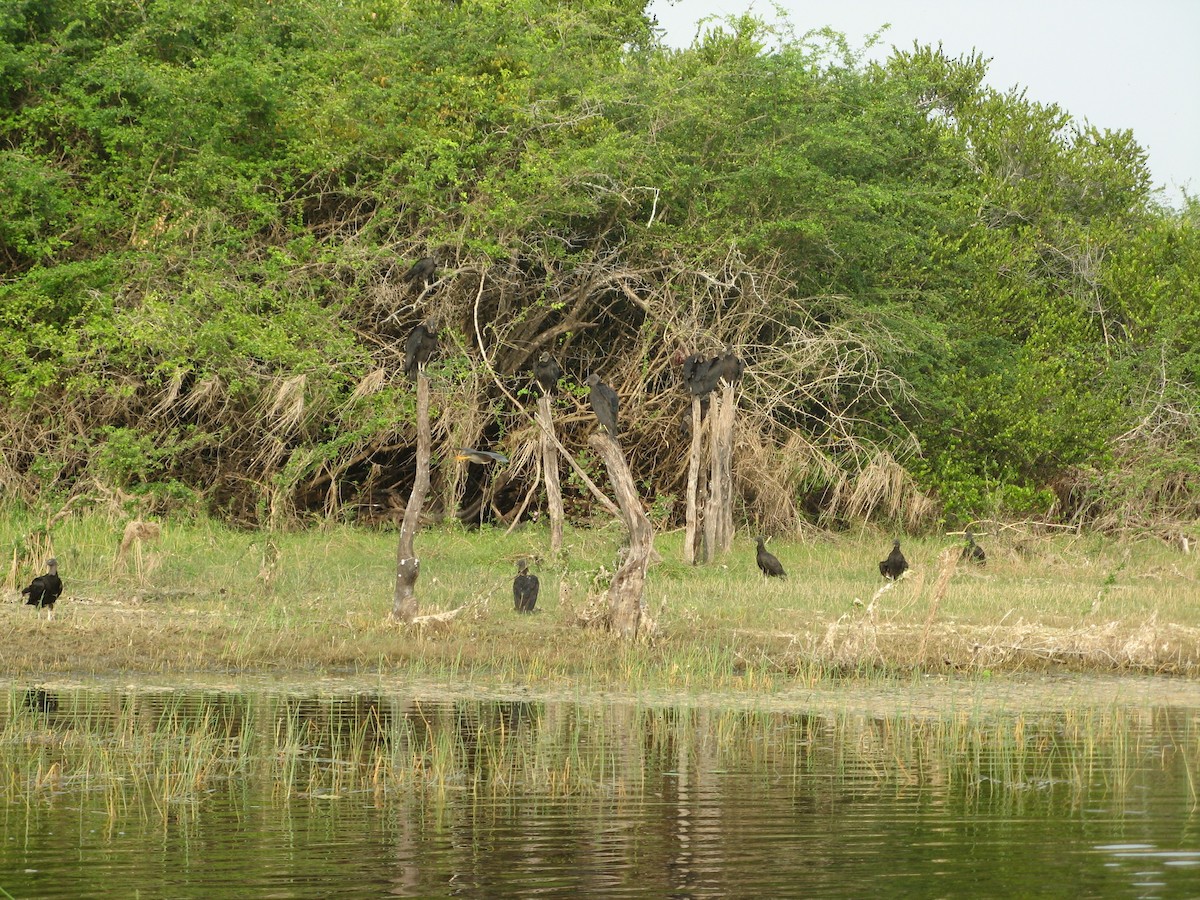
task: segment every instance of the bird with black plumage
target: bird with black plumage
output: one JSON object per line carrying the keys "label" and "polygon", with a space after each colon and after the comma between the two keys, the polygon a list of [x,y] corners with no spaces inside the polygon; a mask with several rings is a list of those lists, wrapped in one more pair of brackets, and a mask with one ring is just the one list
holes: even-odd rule
{"label": "bird with black plumage", "polygon": [[968,528],[965,533],[966,538],[966,542],[960,554],[960,560],[966,562],[982,565],[986,564],[986,554],[982,547],[977,544],[972,529]]}
{"label": "bird with black plumage", "polygon": [[879,573],[890,580],[898,579],[910,566],[900,549],[900,539],[895,539],[893,547],[887,558],[879,562]]}
{"label": "bird with black plumage", "polygon": [[437,350],[439,345],[436,333],[428,323],[421,323],[415,327],[406,340],[405,349],[404,372],[410,378],[415,378],[419,371],[423,369]]}
{"label": "bird with black plumage", "polygon": [[760,535],[757,539],[757,547],[756,562],[759,569],[766,577],[786,577],[786,572],[777,557],[765,548],[765,539]]}
{"label": "bird with black plumage", "polygon": [[615,391],[601,380],[599,374],[592,372],[585,381],[589,386],[589,400],[598,424],[616,441],[618,426],[617,422],[619,403],[618,397]]}
{"label": "bird with black plumage", "polygon": [[427,289],[430,282],[435,279],[438,262],[436,254],[418,259],[407,271],[403,276],[401,280],[407,283],[419,286],[421,290]]}
{"label": "bird with black plumage", "polygon": [[556,360],[552,358],[548,352],[542,352],[533,369],[534,377],[545,396],[553,396],[556,390],[558,382],[563,374],[563,370]]}
{"label": "bird with black plumage", "polygon": [[22,595],[28,597],[26,604],[34,606],[38,611],[39,619],[41,609],[46,608],[48,612],[48,621],[53,619],[54,606],[62,592],[63,586],[60,576],[58,575],[57,560],[52,558],[46,561],[48,570],[45,574],[33,578],[30,584],[21,591]]}
{"label": "bird with black plumage", "polygon": [[540,586],[538,577],[528,572],[528,560],[520,559],[517,564],[518,572],[513,581],[513,597],[515,610],[520,613],[531,613],[535,611]]}

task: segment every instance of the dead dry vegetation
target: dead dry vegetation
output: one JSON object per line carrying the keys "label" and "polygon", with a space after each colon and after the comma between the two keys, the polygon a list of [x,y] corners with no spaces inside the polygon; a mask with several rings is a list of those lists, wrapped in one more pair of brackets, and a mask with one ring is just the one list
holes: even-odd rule
{"label": "dead dry vegetation", "polygon": [[[1123,671],[1195,675],[1200,671],[1200,556],[1153,539],[1127,541],[1009,526],[980,538],[990,554],[983,568],[959,561],[960,536],[944,535],[903,541],[912,569],[896,583],[882,581],[876,565],[890,546],[889,536],[875,532],[814,534],[770,544],[790,573],[787,579],[764,579],[755,568],[753,541],[741,531],[724,561],[701,568],[684,565],[680,532],[659,535],[645,593],[649,625],[631,646],[604,630],[601,599],[624,536],[617,526],[567,531],[562,555],[550,555],[545,530],[429,528],[419,536],[421,613],[459,612],[452,620],[405,628],[387,622],[394,571],[395,533],[342,526],[287,534],[235,531],[210,522],[162,523],[157,533],[101,516],[68,516],[40,543],[30,541],[26,523],[8,519],[0,536],[14,550],[4,581],[0,618],[7,635],[0,668],[6,674],[161,672],[405,672],[428,677],[705,689],[760,689],[837,676],[905,672]],[[57,556],[66,587],[53,623],[20,604],[19,588],[51,552]],[[512,609],[511,583],[516,558],[529,557],[542,583],[537,615],[519,616]]]}

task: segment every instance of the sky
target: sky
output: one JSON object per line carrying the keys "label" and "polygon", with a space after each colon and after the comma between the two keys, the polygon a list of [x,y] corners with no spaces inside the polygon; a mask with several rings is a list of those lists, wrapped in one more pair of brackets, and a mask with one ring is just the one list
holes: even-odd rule
{"label": "sky", "polygon": [[940,42],[950,58],[975,52],[989,59],[987,84],[1000,90],[1021,86],[1032,101],[1056,104],[1077,119],[1101,129],[1131,129],[1137,142],[1147,150],[1150,172],[1165,201],[1178,207],[1185,187],[1190,195],[1200,194],[1200,0],[1010,0],[988,3],[958,0],[653,0],[647,10],[658,19],[668,45],[684,47],[693,40],[699,18],[752,12],[772,22],[776,5],[785,10],[797,34],[827,26],[845,34],[853,47],[862,47],[867,36],[890,23],[873,58],[886,58],[892,46],[910,49],[914,40],[935,46]]}

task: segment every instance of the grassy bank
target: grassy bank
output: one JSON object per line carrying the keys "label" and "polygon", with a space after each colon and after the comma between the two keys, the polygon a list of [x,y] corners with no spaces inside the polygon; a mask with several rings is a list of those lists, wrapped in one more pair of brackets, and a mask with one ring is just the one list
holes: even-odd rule
{"label": "grassy bank", "polygon": [[[980,540],[990,553],[986,567],[948,566],[946,552],[959,538],[905,539],[911,574],[884,593],[876,565],[890,547],[889,535],[871,533],[771,542],[790,577],[766,580],[755,569],[753,542],[742,533],[724,564],[691,569],[680,562],[680,534],[659,535],[655,543],[664,560],[651,570],[646,600],[654,625],[647,639],[629,647],[584,622],[595,611],[622,536],[616,527],[568,532],[564,555],[551,558],[545,532],[434,528],[420,534],[422,613],[469,607],[452,622],[410,630],[389,624],[397,535],[339,526],[287,534],[240,533],[209,522],[168,523],[141,551],[116,559],[125,522],[82,515],[54,523],[52,543],[66,587],[53,623],[20,604],[17,592],[32,573],[27,565],[9,570],[0,615],[5,637],[0,673],[8,675],[59,673],[278,671],[407,672],[413,676],[686,689],[760,690],[831,675],[913,670],[983,672],[1058,669],[1196,674],[1200,665],[1200,554],[1185,555],[1155,540],[1119,543],[1097,536],[1038,536],[1012,529]],[[540,614],[521,617],[512,611],[511,584],[516,558],[529,555],[541,580]],[[0,523],[0,546],[27,552],[33,545],[31,521],[11,516]]]}

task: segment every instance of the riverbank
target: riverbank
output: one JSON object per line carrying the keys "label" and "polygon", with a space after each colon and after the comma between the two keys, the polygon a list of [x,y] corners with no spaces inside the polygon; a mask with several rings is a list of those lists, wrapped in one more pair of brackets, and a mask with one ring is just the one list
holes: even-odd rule
{"label": "riverbank", "polygon": [[[587,623],[596,613],[621,540],[619,529],[569,530],[563,555],[553,558],[544,531],[430,529],[419,535],[421,612],[462,611],[451,621],[409,629],[388,623],[395,564],[395,533],[343,527],[273,534],[241,532],[203,521],[164,524],[159,536],[117,558],[125,522],[84,515],[55,524],[52,543],[66,587],[52,623],[19,603],[18,589],[34,574],[25,567],[9,572],[0,617],[6,635],[0,675],[263,672],[380,674],[606,688],[759,691],[846,675],[867,677],[915,671],[981,673],[1036,671],[1128,672],[1195,675],[1200,666],[1200,554],[1184,554],[1155,540],[1116,542],[1097,536],[1034,534],[1013,529],[979,539],[989,552],[985,567],[954,564],[957,536],[903,540],[911,572],[889,589],[876,568],[891,544],[886,534],[822,535],[803,540],[770,542],[789,574],[786,579],[764,579],[755,567],[753,542],[740,534],[729,557],[719,565],[694,568],[682,565],[678,532],[655,539],[662,561],[650,570],[646,599],[651,622],[644,639],[630,647]],[[542,586],[535,616],[514,613],[510,588],[517,558],[529,557]],[[28,546],[29,523],[9,519],[0,525],[0,540],[13,547]]]}

